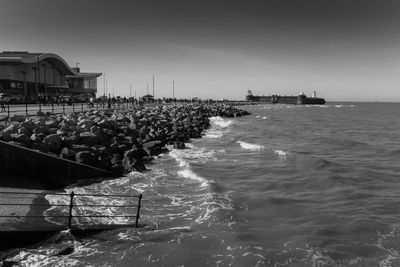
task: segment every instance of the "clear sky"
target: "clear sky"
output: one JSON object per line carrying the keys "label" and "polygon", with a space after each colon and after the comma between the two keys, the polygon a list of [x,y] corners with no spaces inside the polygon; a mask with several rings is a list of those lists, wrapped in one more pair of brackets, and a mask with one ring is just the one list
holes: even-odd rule
{"label": "clear sky", "polygon": [[[108,92],[129,96],[129,85],[133,85],[132,94],[145,95],[147,82],[152,93],[152,76],[155,75],[155,97],[172,97],[172,80],[175,80],[175,97],[187,97],[244,99],[248,88],[255,94],[279,94],[296,95],[302,90],[309,96],[315,89],[318,95],[330,101],[400,101],[400,0],[265,0],[261,1],[205,0],[164,0],[128,1],[76,0],[61,1],[55,0],[2,0],[0,8],[0,51],[52,52],[60,55],[73,67],[78,61],[81,71],[106,73]],[[103,94],[103,76],[98,81],[98,92]]]}

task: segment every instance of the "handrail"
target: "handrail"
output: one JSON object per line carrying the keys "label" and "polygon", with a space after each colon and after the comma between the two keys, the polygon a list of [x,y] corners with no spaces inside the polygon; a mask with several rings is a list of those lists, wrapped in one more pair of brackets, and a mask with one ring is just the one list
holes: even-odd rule
{"label": "handrail", "polygon": [[[53,195],[66,196],[70,196],[70,193],[60,193],[36,192],[38,193],[32,192],[22,192],[10,191],[4,192],[0,191],[0,194],[19,194],[38,195]],[[74,193],[75,196],[86,196],[105,197],[125,197],[129,198],[129,197],[133,198],[136,197],[140,197],[140,195],[130,195],[104,194],[88,194]]]}
{"label": "handrail", "polygon": [[[0,194],[27,195],[44,196],[48,195],[63,196],[69,196],[69,204],[43,204],[37,203],[0,203],[0,206],[23,206],[44,207],[48,206],[53,207],[69,207],[68,214],[62,215],[14,215],[16,214],[8,215],[0,215],[0,218],[68,218],[68,229],[72,229],[72,219],[75,218],[135,218],[135,227],[138,227],[138,221],[140,216],[141,202],[142,198],[142,194],[136,195],[128,195],[106,194],[81,194],[83,193],[75,194],[72,190],[70,194],[64,193],[36,192],[4,192],[0,191]],[[82,207],[123,208],[136,208],[136,214],[112,215],[73,215],[73,210],[78,207]],[[108,205],[100,204],[76,204],[75,198],[82,197],[109,197],[128,198],[132,199],[134,198],[138,198],[137,205],[120,205],[112,204]]]}

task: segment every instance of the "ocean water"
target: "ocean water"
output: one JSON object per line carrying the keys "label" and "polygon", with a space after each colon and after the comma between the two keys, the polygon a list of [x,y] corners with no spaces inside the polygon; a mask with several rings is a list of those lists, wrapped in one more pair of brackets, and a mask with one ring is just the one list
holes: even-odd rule
{"label": "ocean water", "polygon": [[[339,103],[319,106],[261,105],[241,107],[251,112],[250,116],[229,119],[217,117],[211,118],[211,128],[205,132],[203,138],[192,140],[185,150],[174,150],[155,159],[148,167],[149,171],[142,173],[135,172],[119,179],[68,189],[76,192],[126,194],[143,193],[141,228],[112,230],[81,238],[71,237],[69,233],[63,233],[57,242],[49,242],[38,248],[22,250],[12,259],[23,265],[52,266],[339,266],[400,266],[400,104],[378,103]],[[74,248],[71,254],[59,256],[51,252],[60,244],[68,244]],[[51,204],[66,201],[49,196]],[[56,212],[53,208],[45,213]]]}

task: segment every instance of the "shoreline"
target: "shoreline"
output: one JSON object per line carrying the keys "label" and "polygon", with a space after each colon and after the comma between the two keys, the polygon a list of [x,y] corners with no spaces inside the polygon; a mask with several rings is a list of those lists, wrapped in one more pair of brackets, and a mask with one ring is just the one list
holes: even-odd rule
{"label": "shoreline", "polygon": [[[53,156],[61,161],[72,161],[114,173],[118,176],[134,171],[142,171],[146,170],[144,163],[156,156],[167,151],[167,144],[179,149],[185,148],[185,142],[192,138],[201,138],[203,133],[210,125],[209,118],[214,116],[229,117],[238,117],[248,115],[248,112],[229,105],[211,104],[186,104],[186,105],[141,107],[131,110],[111,110],[99,111],[93,110],[84,112],[53,115],[29,116],[22,116],[16,115],[10,117],[10,125],[0,131],[0,140],[9,144],[27,148],[31,151],[37,151]],[[4,165],[8,168],[7,161]],[[11,169],[8,173],[13,173]]]}

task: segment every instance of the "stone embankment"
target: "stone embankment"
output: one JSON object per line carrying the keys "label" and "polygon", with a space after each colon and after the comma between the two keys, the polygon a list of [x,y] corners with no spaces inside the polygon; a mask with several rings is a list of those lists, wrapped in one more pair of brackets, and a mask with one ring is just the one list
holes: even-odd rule
{"label": "stone embankment", "polygon": [[0,131],[0,140],[74,161],[121,174],[136,170],[140,171],[145,170],[144,162],[167,150],[166,145],[172,145],[176,148],[181,149],[185,147],[184,142],[192,138],[201,137],[202,132],[209,127],[209,116],[233,117],[247,115],[247,112],[227,105],[211,105],[199,104],[193,105],[143,107],[128,111],[93,111],[55,115],[40,113],[35,116],[22,116],[14,115],[10,117],[10,125]]}

